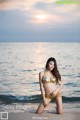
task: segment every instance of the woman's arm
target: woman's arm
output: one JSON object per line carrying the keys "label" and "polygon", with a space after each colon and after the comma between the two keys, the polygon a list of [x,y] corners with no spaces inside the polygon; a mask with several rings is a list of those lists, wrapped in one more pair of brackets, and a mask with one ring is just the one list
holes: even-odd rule
{"label": "woman's arm", "polygon": [[54,91],[52,93],[53,97],[54,96],[61,91],[62,87],[62,81],[60,80],[58,80],[59,87]]}
{"label": "woman's arm", "polygon": [[56,91],[59,92],[62,88],[62,82],[63,81],[59,80],[58,81],[59,86]]}
{"label": "woman's arm", "polygon": [[43,85],[42,80],[42,76],[43,76],[41,72],[39,74],[39,78],[40,88],[43,99],[43,101],[45,101],[45,97]]}

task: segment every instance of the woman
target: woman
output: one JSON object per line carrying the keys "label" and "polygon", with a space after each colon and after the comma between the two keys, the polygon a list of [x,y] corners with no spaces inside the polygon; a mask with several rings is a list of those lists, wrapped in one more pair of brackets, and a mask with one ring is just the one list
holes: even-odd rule
{"label": "woman", "polygon": [[[46,65],[46,69],[43,71],[39,73],[39,78],[40,88],[43,100],[43,103],[41,103],[36,111],[37,114],[41,114],[51,101],[53,99],[55,99],[56,103],[56,106],[57,114],[61,114],[62,112],[62,99],[61,92],[62,86],[61,75],[60,75],[58,70],[57,65],[55,58],[52,57],[48,59]],[[58,88],[57,86],[58,83]]]}

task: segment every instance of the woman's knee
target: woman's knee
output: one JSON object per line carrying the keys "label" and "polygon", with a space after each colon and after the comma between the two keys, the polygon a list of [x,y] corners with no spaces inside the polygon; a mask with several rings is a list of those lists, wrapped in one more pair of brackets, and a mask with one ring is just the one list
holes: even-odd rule
{"label": "woman's knee", "polygon": [[36,114],[40,114],[39,110],[35,110],[37,111],[35,112]]}
{"label": "woman's knee", "polygon": [[45,108],[41,109],[38,109],[36,110],[36,114],[40,114],[43,113],[44,109]]}
{"label": "woman's knee", "polygon": [[36,111],[37,114],[41,114],[44,110],[44,108],[43,104],[40,104],[37,110]]}
{"label": "woman's knee", "polygon": [[44,112],[42,111],[37,110],[36,113],[36,114],[40,114]]}
{"label": "woman's knee", "polygon": [[57,114],[62,114],[64,112],[62,111],[58,111]]}
{"label": "woman's knee", "polygon": [[62,114],[63,112],[63,111],[62,107],[60,107],[58,106],[56,110],[57,110],[57,114]]}

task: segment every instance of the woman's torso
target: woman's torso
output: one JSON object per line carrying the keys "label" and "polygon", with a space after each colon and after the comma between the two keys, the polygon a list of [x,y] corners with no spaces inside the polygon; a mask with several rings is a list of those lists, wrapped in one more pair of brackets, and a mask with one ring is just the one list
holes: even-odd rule
{"label": "woman's torso", "polygon": [[45,92],[45,94],[50,95],[48,94],[52,93],[52,90],[53,92],[56,88],[56,78],[52,73],[45,70],[44,73],[43,78],[42,76],[42,81]]}

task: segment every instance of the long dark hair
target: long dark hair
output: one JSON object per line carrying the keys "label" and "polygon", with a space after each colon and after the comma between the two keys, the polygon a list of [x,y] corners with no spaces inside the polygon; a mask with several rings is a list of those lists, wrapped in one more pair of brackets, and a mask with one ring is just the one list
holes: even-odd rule
{"label": "long dark hair", "polygon": [[58,82],[58,80],[61,80],[61,76],[58,70],[57,65],[56,59],[52,57],[51,57],[47,60],[46,64],[45,68],[46,67],[47,70],[48,68],[49,62],[52,61],[54,62],[54,69],[51,71],[54,76],[55,76],[57,81],[55,82]]}

